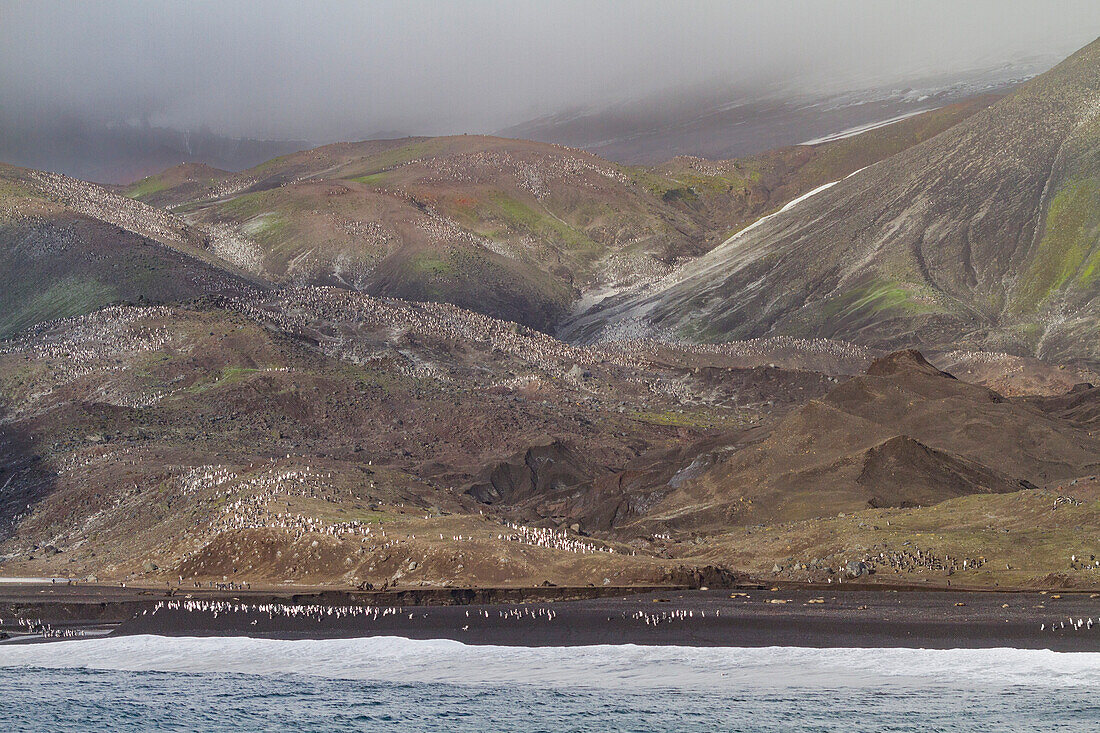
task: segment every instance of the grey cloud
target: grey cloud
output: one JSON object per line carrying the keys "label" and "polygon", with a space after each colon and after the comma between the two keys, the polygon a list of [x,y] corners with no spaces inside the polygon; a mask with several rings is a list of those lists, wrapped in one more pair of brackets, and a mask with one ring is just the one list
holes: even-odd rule
{"label": "grey cloud", "polygon": [[238,135],[326,140],[356,137],[382,128],[429,134],[491,130],[567,107],[639,98],[670,87],[783,83],[841,89],[924,73],[959,70],[1029,56],[1062,56],[1092,40],[1100,26],[1100,4],[1093,2],[1040,3],[1007,1],[895,2],[884,0],[843,0],[835,2],[501,2],[149,2],[47,2],[0,2],[0,100],[28,116],[68,113],[99,120],[140,121]]}

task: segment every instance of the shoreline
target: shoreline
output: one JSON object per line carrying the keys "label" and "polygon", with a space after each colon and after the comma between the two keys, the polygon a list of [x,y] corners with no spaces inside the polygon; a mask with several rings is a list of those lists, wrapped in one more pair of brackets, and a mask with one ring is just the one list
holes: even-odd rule
{"label": "shoreline", "polygon": [[[998,591],[769,586],[754,585],[722,590],[589,588],[465,589],[441,593],[316,591],[278,593],[262,591],[167,593],[150,589],[66,586],[65,590],[29,587],[0,589],[0,630],[11,634],[13,613],[42,620],[53,632],[101,636],[153,635],[174,637],[247,637],[281,639],[340,639],[390,635],[412,639],[449,639],[472,645],[554,647],[614,644],[751,647],[782,646],[822,648],[1003,648],[1100,651],[1100,599],[1087,592]],[[5,643],[52,640],[19,632]]]}

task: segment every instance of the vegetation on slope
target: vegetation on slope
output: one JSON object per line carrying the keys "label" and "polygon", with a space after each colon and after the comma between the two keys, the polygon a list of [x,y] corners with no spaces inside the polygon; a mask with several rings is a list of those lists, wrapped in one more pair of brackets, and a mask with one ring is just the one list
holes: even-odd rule
{"label": "vegetation on slope", "polygon": [[987,105],[992,100],[980,98],[937,110],[850,138],[819,145],[787,148],[740,160],[715,162],[683,157],[651,168],[618,166],[581,151],[525,141],[473,136],[342,143],[283,156],[233,175],[183,166],[133,184],[127,194],[172,207],[198,226],[218,226],[256,247],[263,272],[276,281],[336,285],[373,293],[443,300],[541,328],[552,330],[579,294],[589,289],[651,281],[668,273],[672,265],[704,253],[731,233],[808,191],[928,138]]}

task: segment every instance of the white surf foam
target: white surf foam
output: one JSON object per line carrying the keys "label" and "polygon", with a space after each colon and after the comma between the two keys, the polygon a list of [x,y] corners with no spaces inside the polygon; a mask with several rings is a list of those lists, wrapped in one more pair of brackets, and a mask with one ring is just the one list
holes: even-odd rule
{"label": "white surf foam", "polygon": [[25,645],[0,645],[0,667],[74,668],[195,673],[302,674],[329,678],[393,682],[430,682],[464,684],[527,684],[558,687],[586,686],[602,688],[793,688],[801,687],[830,688],[883,686],[993,688],[1020,685],[1044,687],[1094,687],[1100,683],[1100,653],[1061,653],[1044,650],[996,649],[977,650],[754,648],[706,648],[663,646],[508,647],[467,645],[447,640],[412,640],[394,637],[297,641],[242,638],[170,638],[151,635]]}

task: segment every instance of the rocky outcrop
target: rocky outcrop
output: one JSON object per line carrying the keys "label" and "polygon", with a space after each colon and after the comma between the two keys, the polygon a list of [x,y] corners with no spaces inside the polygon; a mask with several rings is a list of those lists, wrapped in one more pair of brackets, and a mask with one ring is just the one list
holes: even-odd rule
{"label": "rocky outcrop", "polygon": [[589,459],[560,440],[548,440],[486,467],[477,480],[466,489],[465,493],[485,504],[514,503],[561,489],[576,487],[586,483],[601,472]]}

